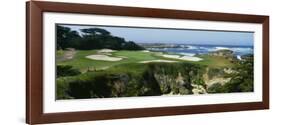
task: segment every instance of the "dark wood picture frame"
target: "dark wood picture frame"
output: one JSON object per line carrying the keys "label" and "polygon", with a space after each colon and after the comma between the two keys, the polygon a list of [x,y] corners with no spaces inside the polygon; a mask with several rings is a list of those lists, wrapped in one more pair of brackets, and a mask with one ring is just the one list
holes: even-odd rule
{"label": "dark wood picture frame", "polygon": [[[236,14],[190,11],[174,10],[162,9],[140,8],[129,7],[111,6],[97,5],[64,3],[31,1],[26,3],[26,122],[30,124],[44,123],[67,122],[93,120],[116,119],[123,118],[144,117],[187,114],[206,113],[216,112],[237,111],[247,110],[269,109],[269,16],[254,15]],[[108,15],[121,16],[144,17],[159,18],[182,19],[212,21],[240,22],[245,23],[255,23],[262,24],[263,57],[263,75],[262,102],[235,103],[227,104],[196,105],[192,106],[182,106],[168,107],[148,108],[126,109],[114,110],[92,111],[71,112],[61,113],[43,113],[43,50],[44,49],[43,42],[43,12],[53,12],[72,13],[89,14]]]}

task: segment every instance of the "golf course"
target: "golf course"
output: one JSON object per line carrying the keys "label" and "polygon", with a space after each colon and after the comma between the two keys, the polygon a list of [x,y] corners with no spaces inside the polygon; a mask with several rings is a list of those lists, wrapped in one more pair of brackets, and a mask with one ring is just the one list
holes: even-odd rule
{"label": "golf course", "polygon": [[[213,56],[213,57],[205,55],[201,55],[197,57],[190,57],[182,55],[166,54],[161,53],[163,52],[138,51],[127,51],[125,50],[119,51],[107,49],[99,50],[77,50],[71,59],[67,59],[64,54],[57,55],[57,58],[60,58],[57,62],[58,65],[70,65],[77,69],[78,69],[82,72],[86,72],[88,70],[103,70],[112,68],[117,67],[121,65],[127,65],[134,64],[145,65],[144,63],[162,62],[171,63],[177,63],[182,62],[198,64],[204,65],[212,67],[231,67],[232,63],[228,60],[222,57],[217,57]],[[66,50],[67,51],[63,51],[59,52],[65,54],[70,53],[70,52]],[[102,50],[109,50],[104,52],[105,51]],[[181,57],[186,57],[184,58]]]}
{"label": "golf course", "polygon": [[[156,51],[149,49],[152,45],[147,45],[143,46],[131,41],[126,41],[124,38],[111,35],[109,31],[99,28],[95,28],[81,29],[83,36],[78,33],[65,26],[57,26],[58,34],[57,39],[56,62],[56,99],[77,99],[100,98],[126,97],[149,96],[169,96],[178,95],[201,94],[221,93],[244,92],[253,92],[253,55],[244,55],[237,59],[233,51],[226,49],[217,50],[201,54],[187,54],[165,51]],[[166,49],[161,44],[161,47],[153,45],[154,47]],[[190,49],[187,46],[183,49]]]}

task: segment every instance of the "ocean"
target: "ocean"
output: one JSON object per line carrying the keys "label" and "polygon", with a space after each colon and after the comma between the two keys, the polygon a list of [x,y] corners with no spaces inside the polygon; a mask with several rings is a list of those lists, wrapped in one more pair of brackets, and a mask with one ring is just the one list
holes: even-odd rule
{"label": "ocean", "polygon": [[193,56],[197,54],[207,54],[207,53],[216,51],[225,49],[233,51],[235,56],[241,56],[249,54],[253,54],[253,46],[238,46],[220,45],[188,45],[180,44],[182,45],[177,45],[173,47],[150,47],[146,46],[146,50],[147,49],[151,51],[157,51],[164,52],[175,53],[188,56]]}

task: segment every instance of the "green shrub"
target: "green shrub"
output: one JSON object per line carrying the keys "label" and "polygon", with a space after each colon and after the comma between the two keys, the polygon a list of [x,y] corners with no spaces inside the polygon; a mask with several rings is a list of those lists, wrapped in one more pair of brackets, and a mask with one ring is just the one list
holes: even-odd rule
{"label": "green shrub", "polygon": [[219,83],[216,83],[214,84],[207,89],[207,92],[210,93],[225,93],[226,91],[224,87],[222,87],[224,86]]}
{"label": "green shrub", "polygon": [[68,65],[57,65],[56,67],[57,77],[59,77],[72,76],[80,74],[80,71],[78,69],[74,69],[72,66]]}

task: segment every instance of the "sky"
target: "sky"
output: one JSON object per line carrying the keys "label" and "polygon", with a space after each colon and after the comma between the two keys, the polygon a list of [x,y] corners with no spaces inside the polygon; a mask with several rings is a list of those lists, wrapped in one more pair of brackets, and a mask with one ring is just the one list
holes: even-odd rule
{"label": "sky", "polygon": [[137,43],[168,43],[187,44],[210,45],[223,45],[246,46],[253,46],[254,37],[254,33],[252,32],[242,32],[220,31],[211,31],[201,30],[179,29],[166,29],[148,28],[126,27],[119,27],[105,26],[71,25],[60,25],[63,26],[68,27],[79,32],[81,35],[81,33],[80,29],[89,28],[101,28],[106,30],[110,32],[112,34],[111,35],[125,38],[126,41],[133,41]]}

